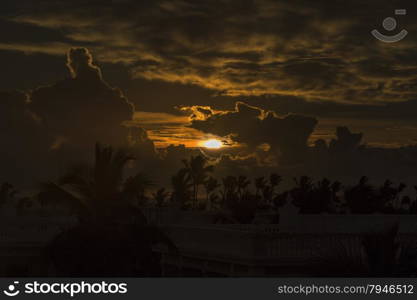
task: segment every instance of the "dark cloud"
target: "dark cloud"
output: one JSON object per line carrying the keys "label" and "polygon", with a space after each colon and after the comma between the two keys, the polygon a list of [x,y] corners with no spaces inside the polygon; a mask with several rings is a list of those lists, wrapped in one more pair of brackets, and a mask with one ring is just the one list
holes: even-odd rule
{"label": "dark cloud", "polygon": [[71,163],[77,161],[91,159],[93,146],[97,142],[109,144],[115,147],[129,147],[139,158],[156,156],[153,143],[142,128],[134,127],[128,127],[128,122],[132,120],[134,113],[134,107],[118,89],[110,87],[102,78],[100,69],[93,62],[93,57],[87,49],[83,48],[69,49],[67,60],[67,65],[72,76],[49,86],[40,87],[28,93],[16,92],[9,93],[5,92],[0,94],[0,136],[3,144],[0,155],[1,178],[21,182],[30,177],[33,183],[41,179],[61,171]]}
{"label": "dark cloud", "polygon": [[360,145],[362,141],[363,135],[362,133],[351,133],[349,129],[346,127],[338,127],[336,131],[336,139],[334,139],[330,142],[329,149],[332,152],[348,152],[357,149]]}
{"label": "dark cloud", "polygon": [[327,176],[333,178],[337,178],[343,181],[350,182],[355,178],[366,175],[376,180],[381,181],[391,178],[413,184],[417,178],[414,171],[417,164],[417,146],[409,146],[394,148],[369,147],[361,143],[363,133],[352,133],[347,127],[339,127],[336,131],[336,137],[328,144],[322,140],[318,140],[313,147],[309,147],[309,156],[302,168],[308,174],[318,177]]}
{"label": "dark cloud", "polygon": [[[233,111],[212,111],[212,115],[195,115],[191,126],[200,130],[222,136],[228,135],[236,142],[250,146],[250,152],[238,151],[218,157],[216,165],[221,174],[246,174],[250,176],[259,175],[269,172],[277,172],[285,176],[291,177],[306,174],[317,179],[325,176],[341,180],[349,184],[361,176],[367,175],[377,181],[381,181],[390,178],[411,183],[417,179],[414,171],[417,164],[417,146],[398,146],[394,148],[383,148],[375,146],[369,146],[364,143],[364,134],[352,132],[349,128],[341,126],[337,127],[332,138],[327,141],[320,139],[316,139],[313,145],[307,143],[312,137],[312,133],[318,121],[314,118],[291,114],[285,117],[277,117],[273,112],[239,102]],[[265,149],[263,143],[269,144],[270,149]],[[191,107],[190,111],[197,111],[196,107]]]}
{"label": "dark cloud", "polygon": [[283,118],[277,117],[274,112],[261,109],[242,102],[237,102],[234,111],[218,112],[207,116],[204,120],[196,119],[192,120],[191,127],[202,131],[224,137],[228,136],[235,142],[245,144],[250,148],[254,149],[262,144],[268,144],[273,152],[277,153],[281,153],[284,160],[295,160],[299,159],[304,155],[307,148],[307,140],[312,133],[317,123],[316,118],[298,115],[289,115]]}
{"label": "dark cloud", "polygon": [[[394,46],[387,45],[374,41],[370,34],[371,29],[381,27],[381,22],[386,15],[392,15],[395,8],[405,7],[410,11],[416,6],[414,1],[395,1],[381,5],[379,1],[335,1],[330,4],[326,1],[282,1],[264,0],[260,1],[218,0],[207,3],[186,0],[160,1],[59,2],[49,1],[41,2],[36,10],[32,7],[15,16],[7,16],[11,23],[30,25],[63,33],[62,38],[56,38],[48,43],[33,43],[14,41],[0,44],[1,49],[24,51],[28,53],[42,52],[57,55],[62,47],[73,44],[90,46],[102,62],[122,63],[130,67],[133,77],[197,85],[225,95],[238,96],[278,95],[299,96],[309,101],[324,101],[369,104],[412,100],[417,96],[415,71],[417,67],[415,53],[416,39],[411,33],[404,42]],[[412,33],[417,27],[412,17],[401,17],[400,25],[406,27]]]}
{"label": "dark cloud", "polygon": [[60,81],[52,85],[35,89],[31,95],[30,110],[38,116],[48,131],[56,137],[55,149],[59,147],[61,143],[68,143],[74,146],[83,148],[90,147],[95,141],[120,146],[127,144],[128,129],[123,123],[132,119],[134,112],[134,107],[124,96],[120,90],[110,87],[101,77],[100,69],[93,64],[93,58],[87,49],[83,48],[69,50],[67,64],[72,77]]}
{"label": "dark cloud", "polygon": [[67,65],[70,71],[73,78],[76,79],[83,80],[89,82],[98,81],[102,80],[101,71],[98,67],[93,64],[93,58],[89,51],[85,48],[73,48],[69,50],[67,57]]}
{"label": "dark cloud", "polygon": [[45,157],[46,150],[41,146],[46,144],[50,140],[47,134],[43,132],[38,120],[34,116],[28,109],[28,103],[29,99],[27,93],[17,92],[0,92],[0,137],[2,146],[0,148],[0,182],[9,181],[26,182],[33,179],[33,169],[41,170],[42,165],[37,158],[41,157]]}

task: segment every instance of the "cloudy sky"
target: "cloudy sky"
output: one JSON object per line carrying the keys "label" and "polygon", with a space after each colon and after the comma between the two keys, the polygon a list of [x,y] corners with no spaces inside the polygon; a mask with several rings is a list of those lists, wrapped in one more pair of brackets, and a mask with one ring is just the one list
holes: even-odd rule
{"label": "cloudy sky", "polygon": [[[55,0],[2,0],[0,14],[0,61],[3,70],[0,74],[2,139],[9,141],[11,147],[31,148],[33,153],[44,151],[31,145],[45,143],[51,151],[64,147],[81,148],[93,139],[116,144],[127,136],[150,149],[182,144],[188,147],[204,147],[205,140],[216,139],[226,148],[246,148],[244,155],[249,155],[261,147],[285,154],[303,152],[303,147],[313,145],[319,138],[329,142],[335,135],[337,126],[348,126],[352,132],[363,132],[363,142],[378,148],[396,148],[413,144],[417,141],[417,9],[415,1],[382,1],[232,0],[197,1],[187,0],[110,0],[63,1]],[[394,34],[405,28],[409,33],[405,40],[392,44],[383,43],[370,36],[371,29],[379,29],[383,34]],[[398,26],[393,33],[382,28],[382,21],[389,16],[397,18]],[[394,9],[407,9],[407,16],[394,16]]]}

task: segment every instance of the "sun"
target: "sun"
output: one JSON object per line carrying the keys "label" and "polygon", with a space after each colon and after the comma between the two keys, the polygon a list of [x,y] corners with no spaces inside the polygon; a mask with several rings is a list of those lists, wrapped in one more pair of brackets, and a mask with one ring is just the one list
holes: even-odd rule
{"label": "sun", "polygon": [[211,139],[203,142],[203,146],[206,148],[213,149],[218,149],[222,147],[223,145],[223,143],[219,140],[215,139]]}

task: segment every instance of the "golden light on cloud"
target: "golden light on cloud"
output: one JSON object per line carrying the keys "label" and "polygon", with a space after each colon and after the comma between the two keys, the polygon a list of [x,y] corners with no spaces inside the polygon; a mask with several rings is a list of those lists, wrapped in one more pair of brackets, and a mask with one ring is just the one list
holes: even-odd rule
{"label": "golden light on cloud", "polygon": [[223,145],[223,143],[219,140],[215,139],[211,139],[206,141],[205,141],[202,143],[205,148],[214,149],[218,149],[222,147]]}

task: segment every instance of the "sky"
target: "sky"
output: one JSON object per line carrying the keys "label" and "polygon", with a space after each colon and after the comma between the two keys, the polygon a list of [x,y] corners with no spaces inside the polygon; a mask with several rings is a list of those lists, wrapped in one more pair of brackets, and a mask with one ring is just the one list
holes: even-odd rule
{"label": "sky", "polygon": [[[100,0],[73,1],[45,0],[2,0],[0,14],[0,62],[4,71],[0,73],[1,138],[7,146],[2,152],[8,174],[28,169],[45,169],[39,164],[47,159],[56,159],[62,168],[97,141],[117,146],[129,141],[144,158],[165,152],[165,158],[180,152],[204,151],[225,165],[231,161],[248,166],[255,160],[258,166],[269,165],[291,167],[303,158],[304,170],[314,170],[311,159],[307,164],[304,160],[323,144],[329,149],[369,147],[367,151],[381,152],[382,162],[391,157],[399,167],[398,157],[408,159],[411,154],[398,151],[413,151],[417,138],[417,29],[415,1],[342,1],[224,0],[202,1],[180,0],[162,1]],[[394,34],[381,27],[385,17],[395,17],[398,23],[395,33],[406,28],[409,36],[397,43],[389,44],[378,41],[369,33],[375,28],[386,34]],[[218,151],[206,149],[205,142],[211,139],[221,140],[222,146]],[[18,155],[30,158],[19,167],[14,163]],[[394,16],[395,9],[407,9],[407,16]],[[355,142],[358,133],[362,133],[360,141]],[[336,129],[347,126],[348,131]]]}

